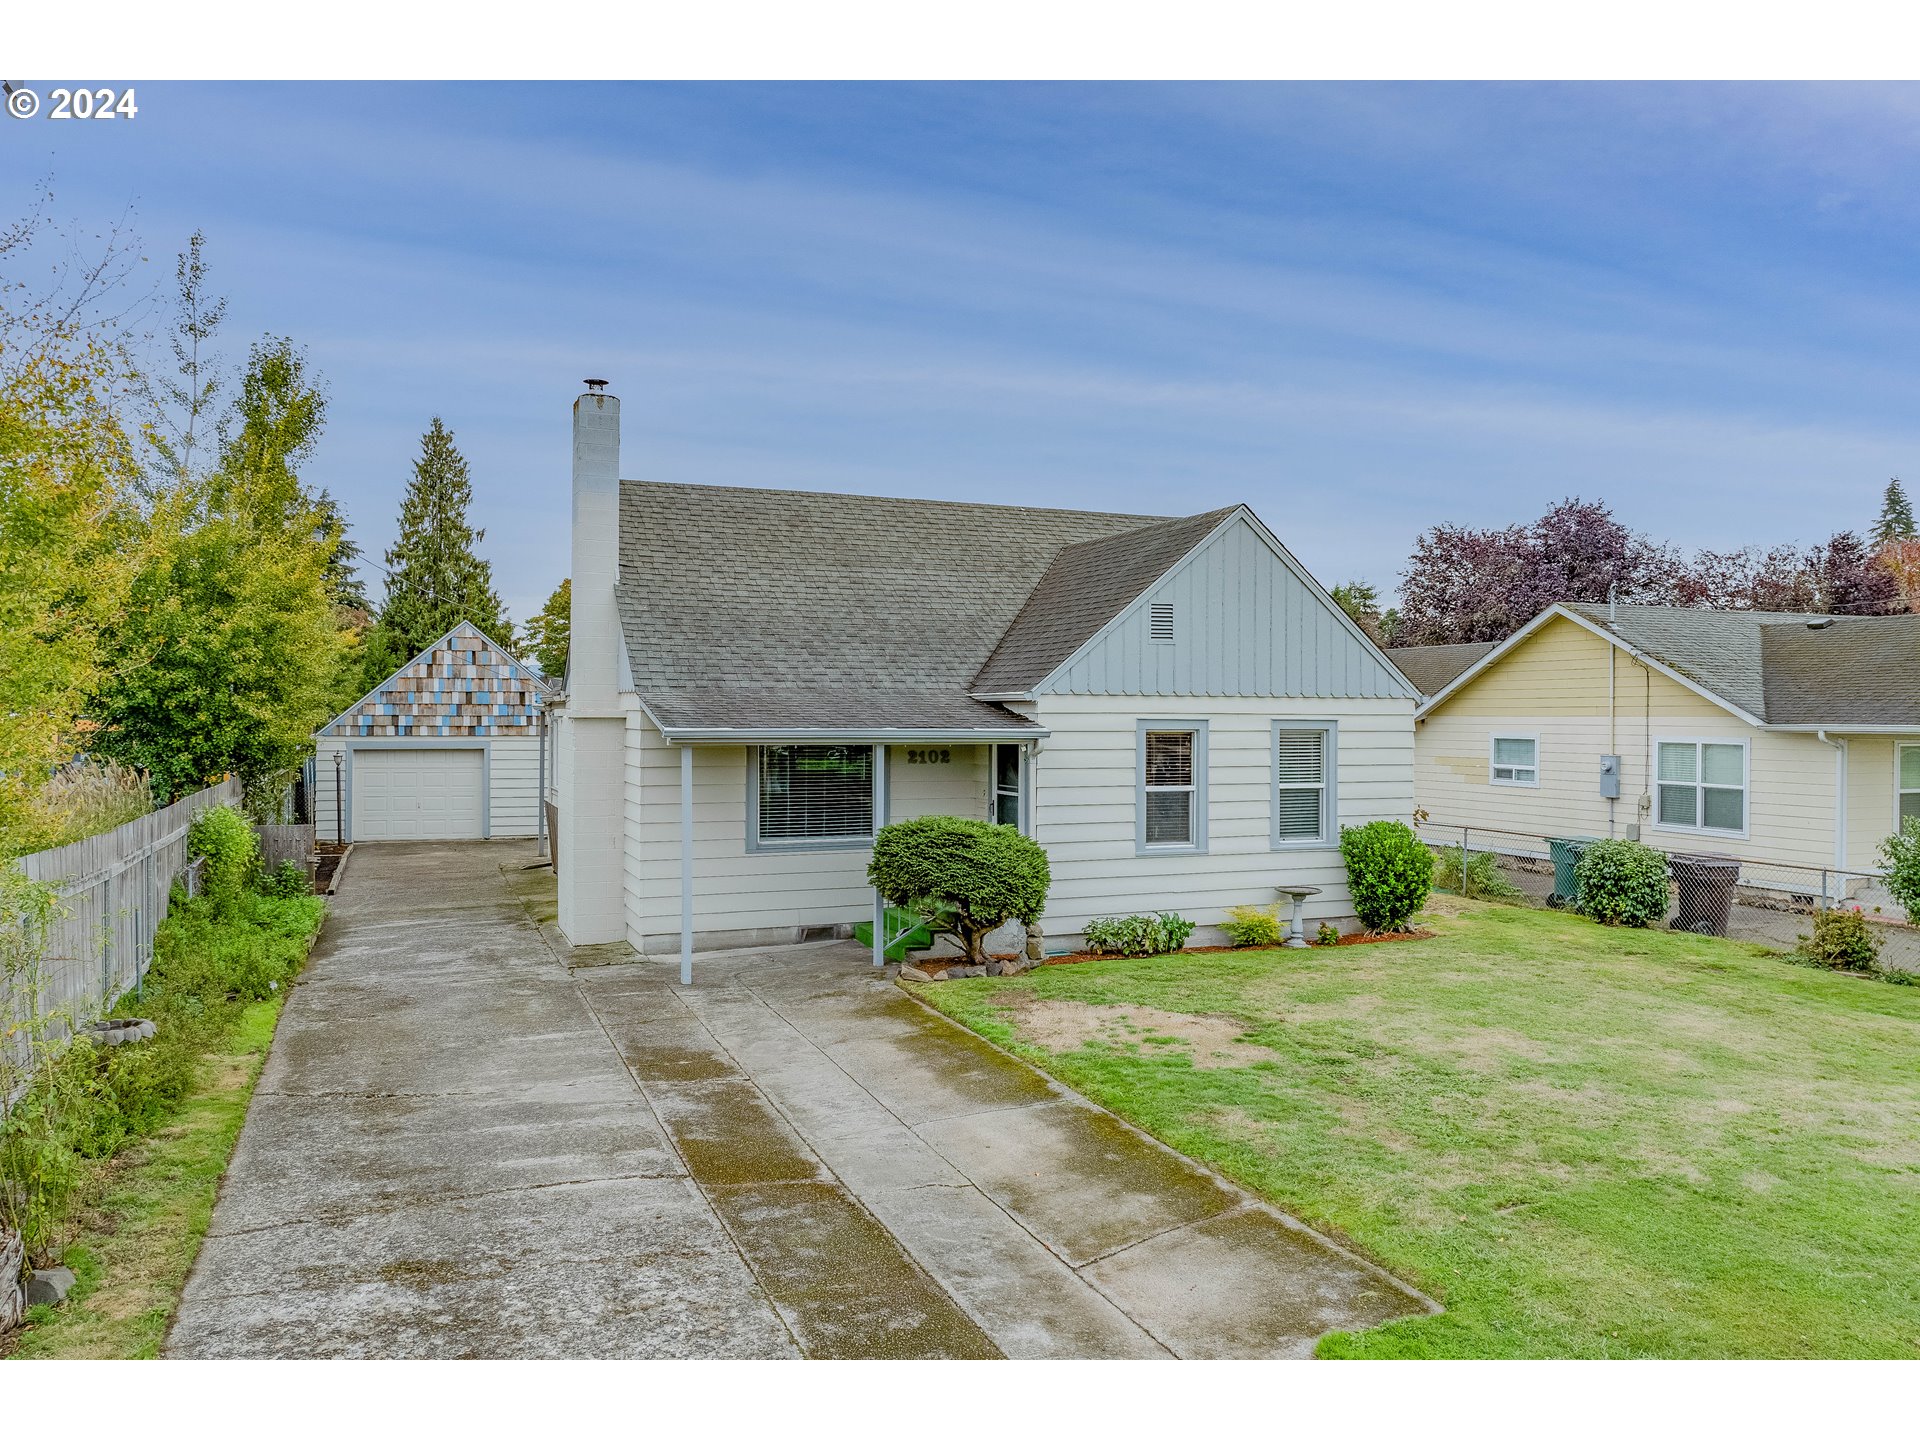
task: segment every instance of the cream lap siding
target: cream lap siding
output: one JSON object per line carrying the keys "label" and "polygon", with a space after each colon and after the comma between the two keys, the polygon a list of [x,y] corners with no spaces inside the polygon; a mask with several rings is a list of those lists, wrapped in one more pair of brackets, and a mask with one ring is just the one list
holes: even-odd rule
{"label": "cream lap siding", "polygon": [[[1306,910],[1311,919],[1350,920],[1351,909],[1337,847],[1273,849],[1271,842],[1271,723],[1275,718],[1337,722],[1337,819],[1342,825],[1411,818],[1413,750],[1408,722],[1412,701],[1354,699],[1322,701],[1228,698],[1048,695],[1037,702],[1036,715],[1052,732],[1040,751],[1034,783],[1035,836],[1048,852],[1053,880],[1045,920],[1049,937],[1069,936],[1094,917],[1172,909],[1206,927],[1218,926],[1230,905],[1274,903],[1278,883],[1318,884],[1323,892]],[[1137,721],[1205,719],[1208,723],[1208,853],[1136,854]]]}
{"label": "cream lap siding", "polygon": [[[1416,728],[1416,798],[1435,828],[1466,826],[1486,831],[1485,844],[1497,848],[1496,830],[1527,836],[1608,835],[1609,804],[1599,794],[1599,758],[1608,751],[1608,641],[1563,618],[1549,624],[1427,715]],[[1833,865],[1835,808],[1833,751],[1813,735],[1759,730],[1620,651],[1614,658],[1615,719],[1612,742],[1621,759],[1621,797],[1612,810],[1616,836],[1639,822],[1642,840],[1663,850],[1726,853],[1754,861],[1819,869]],[[1638,810],[1638,799],[1650,791],[1651,744],[1662,738],[1723,740],[1749,744],[1748,836],[1660,828]],[[1489,784],[1490,739],[1497,734],[1531,734],[1539,736],[1539,786],[1532,789]]]}
{"label": "cream lap siding", "polygon": [[491,767],[489,781],[490,829],[491,838],[530,837],[536,834],[538,822],[537,808],[539,775],[540,742],[535,736],[492,739],[489,751]]}
{"label": "cream lap siding", "polygon": [[[1848,736],[1848,832],[1847,869],[1865,871],[1882,869],[1879,853],[1880,843],[1897,829],[1897,747],[1903,740],[1886,736]],[[1906,737],[1904,743],[1920,744],[1920,736]]]}
{"label": "cream lap siding", "polygon": [[[871,916],[874,900],[865,876],[871,847],[748,851],[748,747],[694,745],[694,927],[698,946],[780,943],[809,928],[845,925]],[[680,930],[680,752],[637,712],[629,714],[626,745],[625,878],[628,942],[651,954],[678,950]],[[952,745],[887,747],[889,819],[946,813],[985,819],[987,774],[985,746]],[[909,749],[947,751],[947,763],[910,763]]]}
{"label": "cream lap siding", "polygon": [[[1406,689],[1405,681],[1349,630],[1331,607],[1277,555],[1250,521],[1237,516],[1191,553],[1041,687],[1042,693],[1085,695],[1397,697]],[[1153,639],[1153,606],[1172,604],[1172,643]]]}

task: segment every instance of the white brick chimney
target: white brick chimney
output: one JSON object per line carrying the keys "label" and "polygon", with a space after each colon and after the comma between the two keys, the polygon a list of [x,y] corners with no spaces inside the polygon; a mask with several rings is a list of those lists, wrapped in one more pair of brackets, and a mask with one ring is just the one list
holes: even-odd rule
{"label": "white brick chimney", "polygon": [[619,697],[619,648],[623,643],[614,593],[619,576],[619,492],[620,400],[605,392],[605,380],[588,380],[588,392],[574,401],[571,524],[571,607],[567,697],[559,732],[561,788],[556,836],[559,861],[559,927],[573,946],[619,941],[625,936],[623,866],[625,714]]}

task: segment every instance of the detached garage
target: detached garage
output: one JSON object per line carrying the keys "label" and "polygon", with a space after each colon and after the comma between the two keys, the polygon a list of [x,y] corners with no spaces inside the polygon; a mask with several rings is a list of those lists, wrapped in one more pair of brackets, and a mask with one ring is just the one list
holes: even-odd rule
{"label": "detached garage", "polygon": [[540,754],[539,709],[546,690],[531,670],[464,621],[317,733],[312,788],[318,839],[361,842],[482,839],[532,836],[536,833]]}

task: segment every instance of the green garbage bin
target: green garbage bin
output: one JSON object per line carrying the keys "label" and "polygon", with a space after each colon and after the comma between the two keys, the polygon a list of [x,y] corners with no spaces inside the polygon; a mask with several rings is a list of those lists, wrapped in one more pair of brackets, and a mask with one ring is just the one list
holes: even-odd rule
{"label": "green garbage bin", "polygon": [[1554,891],[1548,898],[1549,905],[1556,908],[1573,908],[1578,896],[1577,865],[1586,847],[1597,842],[1599,837],[1582,836],[1570,837],[1548,837],[1554,872]]}

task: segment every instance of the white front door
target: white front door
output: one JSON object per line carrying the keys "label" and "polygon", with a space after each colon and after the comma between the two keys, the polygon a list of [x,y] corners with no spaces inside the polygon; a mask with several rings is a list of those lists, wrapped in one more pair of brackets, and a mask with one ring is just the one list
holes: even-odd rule
{"label": "white front door", "polygon": [[351,836],[355,841],[480,839],[484,837],[484,751],[477,749],[419,747],[387,749],[353,749]]}

